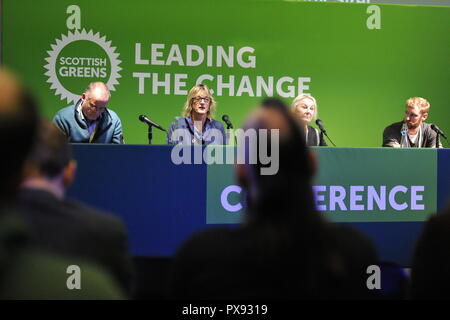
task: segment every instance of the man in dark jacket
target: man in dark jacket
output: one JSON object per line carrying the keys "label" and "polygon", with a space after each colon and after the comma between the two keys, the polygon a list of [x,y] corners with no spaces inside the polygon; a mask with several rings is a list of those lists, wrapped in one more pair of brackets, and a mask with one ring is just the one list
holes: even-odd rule
{"label": "man in dark jacket", "polygon": [[[418,97],[414,97],[407,100],[405,113],[403,121],[398,122],[386,127],[383,133],[383,147],[399,147],[432,148],[436,148],[437,133],[431,128],[431,125],[424,122],[428,117],[430,107],[430,103],[426,99]],[[439,142],[439,147],[443,147],[442,146]]]}
{"label": "man in dark jacket", "polygon": [[[0,299],[118,299],[124,297],[105,272],[94,266],[83,261],[63,258],[58,255],[51,255],[37,249],[33,242],[27,225],[17,213],[17,209],[13,208],[13,202],[19,186],[24,162],[34,140],[38,120],[37,109],[34,101],[29,94],[25,93],[17,80],[10,73],[0,69],[0,143],[4,152],[0,158]],[[78,277],[78,281],[70,282],[71,275]],[[78,276],[74,273],[70,270],[79,270]]]}
{"label": "man in dark jacket", "polygon": [[32,226],[39,244],[44,248],[50,251],[94,262],[103,267],[111,274],[126,292],[130,293],[132,285],[132,263],[128,248],[128,239],[124,225],[119,219],[113,216],[88,207],[78,202],[66,200],[64,196],[65,191],[75,177],[76,163],[71,157],[70,148],[64,136],[55,125],[42,119],[39,131],[38,138],[25,166],[25,176],[19,196],[19,205],[23,217]]}

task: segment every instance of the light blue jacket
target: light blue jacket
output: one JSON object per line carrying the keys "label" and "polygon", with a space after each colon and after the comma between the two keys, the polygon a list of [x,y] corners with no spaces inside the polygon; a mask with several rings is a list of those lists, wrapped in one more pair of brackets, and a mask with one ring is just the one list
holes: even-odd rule
{"label": "light blue jacket", "polygon": [[[77,109],[82,100],[80,100],[74,105],[69,106],[58,111],[53,120],[53,121],[66,136],[68,138],[68,142],[73,143],[89,143],[90,134],[89,133],[88,126],[85,120],[81,118],[77,110]],[[106,109],[100,116],[97,130],[91,143],[102,143],[123,144],[123,137],[121,121],[115,112],[110,109]]]}

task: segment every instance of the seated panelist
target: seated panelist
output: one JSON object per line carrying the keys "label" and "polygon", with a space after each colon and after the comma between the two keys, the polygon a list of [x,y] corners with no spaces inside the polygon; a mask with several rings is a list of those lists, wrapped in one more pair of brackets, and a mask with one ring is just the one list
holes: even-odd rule
{"label": "seated panelist", "polygon": [[172,122],[169,128],[167,136],[167,144],[200,145],[222,145],[226,144],[226,137],[224,127],[222,123],[213,119],[216,103],[207,86],[202,84],[198,84],[192,88],[189,92],[184,106],[183,117],[176,117],[176,120]]}
{"label": "seated panelist", "polygon": [[102,82],[91,82],[76,104],[64,108],[58,111],[53,120],[56,125],[65,135],[70,143],[94,143],[123,144],[123,137],[121,120],[115,112],[106,108],[110,98],[110,92],[106,84]]}
{"label": "seated panelist", "polygon": [[[436,146],[437,133],[432,129],[431,125],[424,122],[428,117],[430,108],[430,104],[426,99],[419,97],[413,97],[407,100],[406,105],[405,113],[402,121],[394,123],[385,128],[383,134],[383,147],[389,147],[406,148],[410,147],[417,148],[435,148]],[[439,141],[439,147],[443,147],[442,146]]]}
{"label": "seated panelist", "polygon": [[301,94],[295,98],[292,104],[292,110],[297,117],[305,123],[305,129],[306,146],[328,146],[323,137],[323,133],[316,129],[310,126],[311,121],[317,117],[317,103],[315,98],[309,95]]}

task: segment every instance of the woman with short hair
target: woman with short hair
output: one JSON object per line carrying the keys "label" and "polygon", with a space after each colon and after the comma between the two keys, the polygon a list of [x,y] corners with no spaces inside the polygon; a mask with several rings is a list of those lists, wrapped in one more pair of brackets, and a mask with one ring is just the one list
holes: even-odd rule
{"label": "woman with short hair", "polygon": [[311,121],[317,118],[317,104],[316,100],[313,96],[302,94],[295,98],[292,104],[292,110],[297,117],[304,122],[305,126],[304,128],[305,132],[306,144],[308,146],[328,146],[324,139],[322,132],[310,126]]}

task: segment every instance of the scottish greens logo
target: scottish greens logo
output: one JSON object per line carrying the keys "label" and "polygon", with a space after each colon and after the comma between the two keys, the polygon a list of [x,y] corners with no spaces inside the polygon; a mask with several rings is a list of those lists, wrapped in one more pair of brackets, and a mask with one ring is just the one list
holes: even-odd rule
{"label": "scottish greens logo", "polygon": [[122,62],[118,59],[119,55],[116,51],[116,47],[111,46],[111,41],[107,41],[106,37],[92,31],[87,32],[84,28],[82,31],[75,30],[69,31],[67,35],[62,34],[60,39],[56,39],[55,44],[52,44],[46,60],[47,64],[43,67],[48,71],[44,74],[49,77],[47,81],[51,84],[50,89],[55,90],[55,95],[61,95],[61,100],[66,99],[68,103],[75,102],[79,99],[80,93],[80,89],[85,87],[89,82],[96,81],[100,81],[105,82],[110,90],[115,90],[115,85],[119,84],[118,79],[122,76],[118,73],[123,69],[118,65]]}

